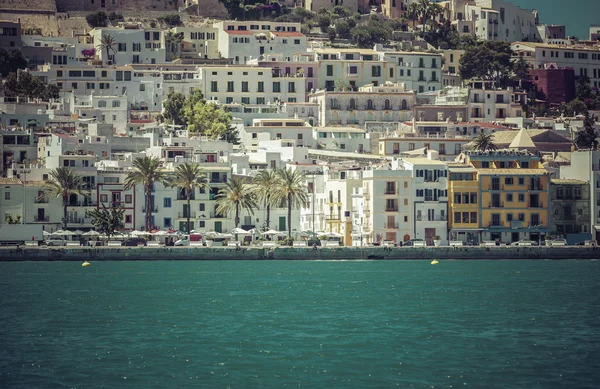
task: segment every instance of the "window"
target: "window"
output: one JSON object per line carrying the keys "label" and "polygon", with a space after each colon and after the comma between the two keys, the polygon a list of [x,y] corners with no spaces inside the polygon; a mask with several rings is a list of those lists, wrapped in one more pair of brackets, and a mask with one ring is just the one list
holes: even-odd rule
{"label": "window", "polygon": [[333,65],[327,65],[326,68],[326,75],[329,77],[333,76]]}
{"label": "window", "polygon": [[125,203],[132,203],[132,195],[130,195],[126,194],[125,197]]}
{"label": "window", "polygon": [[95,83],[86,83],[86,89],[95,89]]}
{"label": "window", "polygon": [[242,92],[249,92],[248,83],[247,81],[242,81]]}
{"label": "window", "polygon": [[211,92],[218,92],[218,86],[217,81],[211,81]]}
{"label": "window", "polygon": [[5,192],[5,200],[10,200],[10,192]]}
{"label": "window", "polygon": [[106,107],[107,104],[105,100],[99,100],[98,103],[98,107],[101,108]]}
{"label": "window", "polygon": [[358,74],[358,67],[356,65],[353,65],[349,66],[349,73],[350,75],[354,75]]}
{"label": "window", "polygon": [[513,177],[506,177],[505,180],[505,185],[513,185]]}
{"label": "window", "polygon": [[519,193],[518,196],[518,201],[520,202],[524,202],[525,200],[525,195],[521,193]]}
{"label": "window", "polygon": [[234,92],[234,82],[232,81],[228,81],[227,84],[227,92]]}
{"label": "window", "polygon": [[171,208],[172,204],[172,199],[170,198],[164,198],[163,201],[163,207],[166,208]]}
{"label": "window", "polygon": [[75,82],[74,81],[71,85],[72,89],[77,89],[77,83]]}
{"label": "window", "polygon": [[101,194],[100,197],[100,202],[103,202],[104,203],[108,201],[108,195],[106,194]]}
{"label": "window", "polygon": [[273,82],[273,93],[280,93],[281,91],[280,82]]}
{"label": "window", "polygon": [[250,105],[250,98],[248,97],[242,97],[241,99],[241,103],[244,104],[248,105],[249,103]]}
{"label": "window", "polygon": [[126,44],[127,43],[118,43],[118,46],[117,51],[122,52],[127,51]]}
{"label": "window", "polygon": [[295,93],[295,82],[288,82],[288,93]]}
{"label": "window", "polygon": [[163,227],[172,227],[172,218],[166,217],[163,220]]}
{"label": "window", "polygon": [[257,92],[261,93],[264,92],[264,83],[263,81],[259,81],[258,84],[257,88]]}
{"label": "window", "polygon": [[120,101],[113,101],[112,103],[112,107],[115,108],[121,107],[120,106]]}
{"label": "window", "polygon": [[263,97],[257,97],[256,100],[256,104],[265,104],[265,98]]}
{"label": "window", "polygon": [[372,77],[380,77],[381,75],[381,66],[377,65],[378,66],[372,66]]}
{"label": "window", "polygon": [[509,202],[513,202],[513,194],[511,193],[507,193],[506,196],[506,201]]}
{"label": "window", "polygon": [[524,184],[524,177],[519,177],[518,180],[518,184],[519,186],[523,186]]}

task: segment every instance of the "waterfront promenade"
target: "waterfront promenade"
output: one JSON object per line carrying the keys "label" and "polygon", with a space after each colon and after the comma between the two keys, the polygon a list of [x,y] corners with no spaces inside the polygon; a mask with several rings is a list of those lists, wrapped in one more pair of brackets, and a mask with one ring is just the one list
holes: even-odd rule
{"label": "waterfront promenade", "polygon": [[513,247],[509,246],[483,247],[458,247],[396,248],[374,247],[299,248],[287,247],[265,248],[238,248],[221,247],[217,248],[197,247],[101,247],[97,248],[83,247],[50,248],[44,247],[0,247],[0,261],[70,261],[137,260],[415,260],[450,259],[454,260],[505,259],[525,260],[530,259],[550,259],[554,260],[567,259],[600,259],[600,248],[583,246],[551,247]]}

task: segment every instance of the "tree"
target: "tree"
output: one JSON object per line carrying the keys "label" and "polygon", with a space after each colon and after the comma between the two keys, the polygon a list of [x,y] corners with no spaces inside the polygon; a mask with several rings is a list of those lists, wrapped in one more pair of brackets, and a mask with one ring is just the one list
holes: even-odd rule
{"label": "tree", "polygon": [[597,150],[598,146],[598,141],[597,139],[598,135],[594,127],[594,120],[589,112],[584,113],[583,129],[578,132],[575,139],[575,143],[578,149],[588,149]]}
{"label": "tree", "polygon": [[572,100],[565,105],[565,112],[566,116],[582,114],[587,114],[588,112],[587,105],[582,100],[576,98],[576,99]]}
{"label": "tree", "polygon": [[92,223],[97,231],[103,234],[107,235],[108,239],[117,232],[124,228],[124,209],[119,206],[107,207],[102,203],[102,209],[96,209],[88,211],[88,216],[92,218]]}
{"label": "tree", "polygon": [[146,231],[150,231],[153,227],[152,222],[153,200],[152,191],[153,193],[155,183],[165,183],[167,177],[167,173],[163,167],[160,159],[156,157],[146,155],[135,159],[133,163],[133,169],[128,172],[124,181],[126,190],[134,187],[138,184],[144,186],[145,202],[145,225]]}
{"label": "tree", "polygon": [[282,168],[277,171],[278,182],[276,188],[275,200],[279,202],[285,202],[288,209],[287,225],[288,223],[288,238],[291,238],[291,219],[292,207],[297,206],[306,206],[307,202],[307,192],[305,182],[305,175],[297,170],[288,169]]}
{"label": "tree", "polygon": [[336,29],[331,27],[328,27],[327,30],[327,32],[330,42],[333,42],[335,39],[337,34],[336,33]]}
{"label": "tree", "polygon": [[485,41],[476,46],[468,47],[460,60],[460,72],[463,79],[477,78],[485,80],[491,80],[496,82],[498,86],[503,86],[508,80],[513,68],[512,67],[511,57],[512,51],[508,42],[494,41]]}
{"label": "tree", "polygon": [[184,115],[185,121],[190,132],[207,136],[213,139],[217,139],[223,134],[227,132],[232,119],[231,113],[226,111],[215,104],[210,102],[199,101],[192,106],[186,103],[184,109]]}
{"label": "tree", "polygon": [[102,27],[106,27],[108,24],[108,18],[105,12],[101,11],[97,11],[99,12],[88,13],[86,16],[86,20],[89,25],[93,28]]}
{"label": "tree", "polygon": [[329,15],[324,14],[320,14],[317,18],[317,24],[320,28],[323,33],[327,32],[327,31],[331,24],[331,19]]}
{"label": "tree", "polygon": [[257,208],[257,205],[251,191],[251,187],[245,183],[243,179],[238,177],[234,177],[226,183],[226,187],[220,190],[216,197],[217,199],[217,205],[216,212],[220,214],[228,214],[234,211],[234,223],[236,228],[238,227],[240,220],[239,214],[240,209],[245,210],[252,215],[254,214],[254,209]]}
{"label": "tree", "polygon": [[590,84],[590,80],[588,76],[583,75],[576,78],[575,93],[577,99],[584,100],[588,99],[592,97],[592,90]]}
{"label": "tree", "polygon": [[472,142],[472,149],[478,151],[492,151],[497,150],[497,147],[493,141],[493,134],[486,134],[482,131]]}
{"label": "tree", "polygon": [[219,135],[219,140],[222,140],[228,143],[230,143],[234,145],[239,145],[240,143],[239,132],[236,127],[232,126],[233,125],[228,125],[225,131]]}
{"label": "tree", "polygon": [[354,43],[361,47],[371,47],[375,44],[384,43],[391,39],[393,30],[391,22],[383,22],[376,19],[377,18],[370,18],[367,23],[358,25],[351,30],[352,38]]}
{"label": "tree", "polygon": [[49,180],[45,182],[41,189],[42,194],[41,199],[49,195],[53,195],[62,199],[63,209],[63,229],[67,229],[67,208],[69,204],[69,197],[72,195],[76,195],[89,196],[89,192],[85,188],[84,182],[81,178],[75,171],[69,167],[59,167],[50,171],[49,176]]}
{"label": "tree", "polygon": [[108,61],[110,57],[111,52],[115,53],[115,48],[117,44],[115,38],[108,34],[103,34],[101,37],[100,43],[96,48],[97,50],[106,52],[106,60]]}
{"label": "tree", "polygon": [[3,77],[7,77],[11,73],[16,73],[19,69],[23,69],[27,68],[27,60],[24,58],[21,50],[16,48],[11,48],[7,49],[0,46],[0,73]]}
{"label": "tree", "polygon": [[162,114],[164,121],[168,124],[183,125],[185,122],[183,116],[183,109],[186,99],[183,94],[178,92],[170,91],[168,94],[166,99],[163,103],[163,109]]}
{"label": "tree", "polygon": [[282,202],[277,197],[277,187],[279,182],[279,178],[275,170],[262,170],[253,178],[251,190],[257,200],[265,205],[266,209],[265,225],[268,230],[270,227],[270,215],[271,207],[279,206]]}
{"label": "tree", "polygon": [[186,232],[191,233],[190,214],[191,210],[190,203],[193,194],[196,188],[208,189],[207,178],[205,174],[203,174],[201,167],[196,163],[189,163],[185,163],[177,166],[173,175],[168,178],[167,182],[168,186],[175,187],[179,187],[183,189],[187,203],[186,226]]}
{"label": "tree", "polygon": [[172,27],[174,26],[178,26],[182,24],[181,21],[180,16],[177,14],[168,14],[158,19],[161,20],[168,25]]}
{"label": "tree", "polygon": [[181,49],[181,44],[183,40],[184,36],[183,32],[175,33],[171,31],[167,31],[165,34],[166,49],[169,54],[173,56],[178,55]]}
{"label": "tree", "polygon": [[420,14],[419,3],[414,2],[409,5],[407,9],[406,14],[407,18],[412,21],[413,29],[414,31],[416,22],[419,18]]}
{"label": "tree", "polygon": [[19,70],[17,73],[10,73],[5,81],[4,87],[6,95],[10,97],[17,97],[33,99],[43,99],[47,100],[59,97],[59,88],[55,85],[47,85],[39,76],[33,76],[28,72]]}

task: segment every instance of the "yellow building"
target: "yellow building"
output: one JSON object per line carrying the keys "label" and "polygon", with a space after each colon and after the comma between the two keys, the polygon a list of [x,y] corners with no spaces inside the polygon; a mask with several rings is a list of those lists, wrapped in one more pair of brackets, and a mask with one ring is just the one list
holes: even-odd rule
{"label": "yellow building", "polygon": [[[547,232],[549,224],[549,193],[550,173],[544,169],[538,157],[526,151],[508,150],[500,150],[491,152],[468,151],[461,156],[464,163],[450,168],[449,196],[451,215],[451,233],[457,232],[456,236],[458,240],[460,229],[471,229],[473,243],[484,241],[494,241],[509,243],[521,240],[540,241]],[[462,169],[466,169],[464,173],[459,173]],[[475,172],[467,173],[472,168]],[[477,225],[473,222],[477,219]]]}

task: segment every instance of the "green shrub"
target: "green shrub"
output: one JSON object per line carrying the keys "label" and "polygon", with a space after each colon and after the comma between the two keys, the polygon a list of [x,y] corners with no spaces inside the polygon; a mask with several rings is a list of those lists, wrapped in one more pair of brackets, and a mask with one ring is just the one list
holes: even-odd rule
{"label": "green shrub", "polygon": [[86,20],[89,25],[93,28],[102,27],[106,27],[108,24],[108,18],[105,12],[101,11],[97,11],[99,12],[90,13],[86,15]]}

